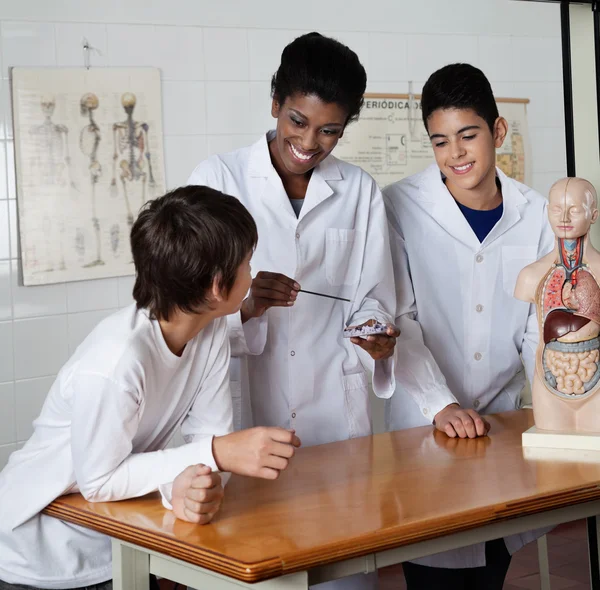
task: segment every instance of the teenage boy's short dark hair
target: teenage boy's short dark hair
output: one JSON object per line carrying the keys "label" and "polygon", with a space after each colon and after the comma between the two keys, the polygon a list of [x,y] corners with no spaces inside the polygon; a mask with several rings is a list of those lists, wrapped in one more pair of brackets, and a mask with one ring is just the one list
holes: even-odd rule
{"label": "teenage boy's short dark hair", "polygon": [[423,119],[426,129],[428,129],[428,120],[432,113],[439,109],[470,109],[485,120],[492,132],[499,113],[490,83],[481,70],[469,64],[455,63],[443,67],[432,74],[427,81],[423,88],[421,102]]}
{"label": "teenage boy's short dark hair", "polygon": [[138,307],[148,309],[154,318],[168,320],[171,313],[177,309],[192,313],[208,303],[210,291],[215,279],[224,293],[228,294],[235,282],[238,268],[255,247],[258,237],[255,222],[245,207],[235,198],[208,187],[191,185],[179,188],[145,205],[131,229],[131,246],[136,273],[133,295]]}
{"label": "teenage boy's short dark hair", "polygon": [[295,94],[316,96],[325,103],[336,103],[348,111],[347,123],[357,119],[363,104],[367,78],[365,70],[355,52],[335,39],[324,36],[315,31],[298,37],[284,48],[279,68],[272,78],[271,87],[272,95],[282,106],[287,98]]}

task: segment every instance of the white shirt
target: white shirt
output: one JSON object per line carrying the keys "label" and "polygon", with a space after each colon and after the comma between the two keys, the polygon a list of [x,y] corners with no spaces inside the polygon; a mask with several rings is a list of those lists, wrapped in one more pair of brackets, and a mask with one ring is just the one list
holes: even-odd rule
{"label": "white shirt", "polygon": [[[539,335],[535,307],[512,297],[519,271],[553,249],[554,237],[547,218],[547,202],[544,197],[497,170],[503,197],[502,217],[481,244],[443,182],[439,168],[434,163],[424,171],[384,188],[389,222],[398,296],[396,325],[402,330],[396,348],[396,393],[386,404],[386,420],[389,431],[431,424],[436,414],[449,404],[458,402],[463,408],[472,408],[483,414],[517,409],[525,379],[523,364],[531,381]],[[475,567],[485,565],[484,545],[480,544],[416,561],[434,567]],[[522,546],[524,537],[516,536],[506,539],[509,551],[513,552]]]}
{"label": "white shirt", "polygon": [[242,396],[242,426],[264,425],[294,428],[305,446],[371,434],[367,367],[374,370],[374,390],[380,397],[388,397],[394,390],[392,360],[374,362],[341,334],[345,326],[361,323],[372,318],[388,323],[394,316],[395,295],[385,209],[380,191],[372,178],[362,169],[329,156],[313,170],[302,209],[297,217],[270,158],[266,135],[254,145],[204,161],[192,173],[188,183],[206,185],[239,198],[257,222],[259,239],[252,260],[253,271],[278,272],[296,280],[304,289],[349,299],[351,303],[300,293],[292,308],[272,307],[260,318],[251,319],[242,326],[240,314],[228,317],[233,355],[242,361],[232,363],[233,395]]}
{"label": "white shirt", "polygon": [[[232,410],[228,376],[229,348],[226,319],[222,318],[211,323],[186,345],[181,357],[174,355],[166,345],[158,323],[133,304],[105,319],[94,329],[59,373],[34,424],[34,433],[22,449],[12,454],[7,466],[0,474],[0,579],[7,582],[45,588],[70,588],[90,585],[111,579],[111,546],[109,537],[38,513],[48,504],[63,494],[79,492],[90,501],[109,501],[141,496],[169,483],[190,464],[203,463],[217,469],[212,453],[212,436],[232,432]],[[179,426],[188,444],[178,448],[163,450]]]}

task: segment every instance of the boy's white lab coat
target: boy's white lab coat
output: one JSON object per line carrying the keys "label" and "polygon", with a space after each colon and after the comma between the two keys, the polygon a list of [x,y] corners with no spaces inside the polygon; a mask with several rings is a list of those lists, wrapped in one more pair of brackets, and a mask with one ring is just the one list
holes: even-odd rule
{"label": "boy's white lab coat", "polygon": [[275,425],[295,429],[305,446],[371,434],[367,368],[374,372],[374,390],[381,397],[389,397],[394,389],[393,360],[374,362],[342,335],[343,328],[374,318],[384,322],[393,321],[395,309],[395,291],[384,202],[375,181],[360,168],[329,156],[313,170],[300,216],[296,217],[280,178],[271,162],[267,143],[273,131],[253,145],[227,154],[211,157],[196,168],[189,179],[189,184],[204,184],[236,197],[248,208],[257,223],[259,239],[252,261],[253,273],[260,271],[278,272],[297,280],[303,289],[350,299],[349,303],[300,292],[293,308],[272,307],[263,316],[241,324],[240,313],[229,317],[232,354],[242,362],[232,362],[232,391],[242,398],[242,428],[254,425]]}
{"label": "boy's white lab coat", "polygon": [[[530,381],[533,374],[538,334],[535,307],[512,297],[519,271],[552,249],[555,240],[547,218],[547,202],[544,197],[496,169],[503,193],[503,215],[481,244],[443,182],[439,169],[435,163],[422,172],[387,187],[384,192],[390,225],[390,235],[398,295],[396,324],[401,331],[396,348],[396,367],[397,391],[386,404],[386,420],[389,431],[431,424],[436,414],[449,404],[457,402],[482,414],[487,414],[517,409],[525,379],[523,362]],[[480,544],[417,560],[424,565],[453,568],[483,566],[485,562],[484,544]],[[505,539],[511,553],[536,536],[530,533]]]}

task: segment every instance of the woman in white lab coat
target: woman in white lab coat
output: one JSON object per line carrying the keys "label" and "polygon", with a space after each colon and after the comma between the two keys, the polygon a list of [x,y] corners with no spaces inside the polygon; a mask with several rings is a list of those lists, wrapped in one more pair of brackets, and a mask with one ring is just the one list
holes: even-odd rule
{"label": "woman in white lab coat", "polygon": [[[232,387],[235,406],[241,407],[241,426],[276,425],[296,430],[304,447],[371,434],[368,376],[372,372],[374,392],[381,397],[389,397],[394,389],[392,357],[397,331],[390,325],[386,334],[365,339],[343,339],[343,328],[373,320],[390,324],[395,314],[395,291],[384,203],[376,183],[366,172],[331,155],[347,124],[358,117],[366,85],[366,74],[355,53],[340,43],[315,32],[297,38],[284,49],[280,66],[272,81],[272,115],[277,121],[277,129],[264,134],[254,145],[226,154],[211,157],[196,168],[189,179],[189,184],[204,184],[239,198],[252,214],[258,226],[259,241],[252,260],[253,271],[258,271],[239,315],[229,316],[232,351]],[[373,588],[376,576],[360,576],[345,580],[344,588]],[[299,288],[347,300],[341,300],[300,292]]]}

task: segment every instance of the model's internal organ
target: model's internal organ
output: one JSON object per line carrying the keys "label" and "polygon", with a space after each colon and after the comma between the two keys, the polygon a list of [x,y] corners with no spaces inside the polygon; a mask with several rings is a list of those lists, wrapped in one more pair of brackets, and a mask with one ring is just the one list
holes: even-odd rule
{"label": "model's internal organ", "polygon": [[594,388],[600,379],[600,341],[598,337],[600,333],[600,287],[585,265],[581,264],[569,272],[561,263],[551,269],[543,283],[543,335],[545,346],[543,354],[543,365],[546,385],[556,393],[573,397],[585,395]]}

